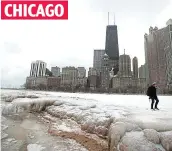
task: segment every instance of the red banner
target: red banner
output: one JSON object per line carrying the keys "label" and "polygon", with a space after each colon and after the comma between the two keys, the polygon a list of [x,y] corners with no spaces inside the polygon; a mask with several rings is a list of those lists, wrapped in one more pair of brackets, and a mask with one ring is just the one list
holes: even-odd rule
{"label": "red banner", "polygon": [[4,20],[67,20],[68,18],[68,2],[67,0],[63,1],[48,1],[50,0],[45,1],[41,1],[37,0],[38,1],[30,0],[23,1],[19,0],[18,1],[12,0],[5,0],[1,1],[1,19]]}

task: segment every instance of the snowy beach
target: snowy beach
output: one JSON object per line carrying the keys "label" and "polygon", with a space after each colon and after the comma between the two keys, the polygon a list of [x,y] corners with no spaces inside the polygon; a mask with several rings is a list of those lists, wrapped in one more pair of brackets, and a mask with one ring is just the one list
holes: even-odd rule
{"label": "snowy beach", "polygon": [[[10,122],[9,116],[20,115],[25,114],[22,116],[24,123],[18,124],[24,126],[26,122],[26,119],[28,123],[34,119],[27,118],[29,114],[34,117],[38,118],[39,123],[44,129],[42,132],[43,137],[51,140],[50,137],[61,139],[67,143],[67,139],[71,141],[69,143],[76,143],[77,145],[69,145],[71,151],[78,150],[100,150],[121,151],[172,151],[172,96],[159,96],[160,103],[159,104],[160,111],[154,111],[150,110],[150,103],[147,96],[139,95],[127,95],[105,94],[68,93],[56,92],[30,91],[18,90],[1,90],[1,112],[2,116],[1,123],[1,127],[4,138],[1,137],[1,144],[9,139],[7,130],[6,134],[2,127],[4,125],[8,130],[8,120],[3,120],[3,118],[7,118]],[[37,150],[46,150],[50,147],[40,141],[37,145]],[[58,144],[53,143],[56,147],[49,150],[65,150],[62,146],[58,148]],[[36,144],[30,141],[30,147],[27,143],[27,150]],[[95,146],[99,146],[101,148],[96,148]],[[78,144],[78,149],[75,148]],[[47,136],[44,135],[48,132]],[[95,142],[91,144],[90,142]]]}

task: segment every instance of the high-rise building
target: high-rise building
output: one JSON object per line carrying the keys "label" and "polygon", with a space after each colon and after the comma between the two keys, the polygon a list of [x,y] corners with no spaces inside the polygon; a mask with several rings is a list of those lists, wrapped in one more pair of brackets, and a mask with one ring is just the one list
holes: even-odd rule
{"label": "high-rise building", "polygon": [[97,70],[94,68],[90,67],[88,72],[88,76],[93,76],[91,75],[97,76]]}
{"label": "high-rise building", "polygon": [[100,78],[99,74],[98,74],[96,69],[91,67],[90,67],[88,72],[88,76],[87,83],[91,90],[92,89],[93,90],[100,86]]}
{"label": "high-rise building", "polygon": [[39,60],[36,61],[31,63],[30,76],[31,77],[44,77],[46,73],[46,65],[48,65],[44,62]]}
{"label": "high-rise building", "polygon": [[145,34],[144,36],[145,48],[146,70],[146,76],[147,84],[150,84],[156,81],[161,89],[162,90],[168,87],[168,85],[172,83],[172,38],[172,19],[171,19],[167,22],[166,27],[165,27],[161,29],[150,27],[149,30],[149,34]]}
{"label": "high-rise building", "polygon": [[105,51],[106,53],[109,57],[109,59],[116,60],[120,59],[119,58],[119,54],[118,41],[118,37],[117,26],[115,25],[108,25],[106,28],[106,36]]}
{"label": "high-rise building", "polygon": [[101,69],[101,62],[103,57],[105,53],[105,50],[99,49],[95,50],[94,49],[94,53],[93,64],[93,69],[94,67],[97,71],[98,75],[100,75]]}
{"label": "high-rise building", "polygon": [[141,65],[139,68],[139,78],[146,78],[146,74],[145,65]]}
{"label": "high-rise building", "polygon": [[110,72],[109,59],[108,55],[105,53],[102,59],[101,74],[101,87],[107,89],[109,88],[110,84]]}
{"label": "high-rise building", "polygon": [[105,50],[106,53],[109,57],[109,64],[110,68],[114,68],[114,75],[116,75],[119,70],[119,64],[118,66],[119,58],[119,53],[118,40],[118,36],[117,27],[114,23],[114,25],[108,25],[106,28],[106,35]]}
{"label": "high-rise building", "polygon": [[96,90],[94,89],[99,88],[100,84],[100,81],[99,76],[93,75],[89,76],[88,75],[88,79],[87,83],[91,90]]}
{"label": "high-rise building", "polygon": [[133,69],[133,76],[134,78],[138,78],[138,61],[137,57],[134,57],[132,61]]}
{"label": "high-rise building", "polygon": [[78,76],[79,78],[83,78],[86,77],[86,69],[83,67],[79,67],[77,68],[78,70]]}
{"label": "high-rise building", "polygon": [[53,76],[57,77],[60,76],[60,68],[56,66],[57,67],[53,67],[52,66],[51,71],[53,75]]}
{"label": "high-rise building", "polygon": [[131,61],[130,56],[125,54],[125,51],[123,55],[120,55],[119,60],[119,69],[118,76],[123,77],[132,77],[131,66]]}
{"label": "high-rise building", "polygon": [[72,87],[77,85],[78,72],[77,68],[73,67],[66,67],[62,68],[61,83],[62,86],[68,86]]}

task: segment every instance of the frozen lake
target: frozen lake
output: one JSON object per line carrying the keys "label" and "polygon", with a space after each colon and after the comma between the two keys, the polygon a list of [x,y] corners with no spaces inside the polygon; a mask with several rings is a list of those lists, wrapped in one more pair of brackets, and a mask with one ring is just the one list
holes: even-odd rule
{"label": "frozen lake", "polygon": [[[128,145],[128,150],[135,151],[135,148],[140,148],[140,150],[150,151],[150,149],[169,150],[172,145],[172,140],[167,139],[169,142],[164,143],[164,139],[171,137],[172,139],[172,96],[159,96],[159,111],[154,111],[150,110],[150,104],[149,100],[147,96],[139,95],[127,95],[105,94],[97,94],[75,93],[50,92],[36,91],[25,91],[1,90],[2,98],[6,98],[6,101],[12,100],[12,102],[7,105],[3,107],[2,114],[10,114],[16,112],[21,112],[24,110],[29,110],[33,109],[37,111],[45,110],[46,116],[61,117],[59,118],[64,119],[69,118],[81,125],[81,129],[89,133],[97,134],[99,136],[107,136],[111,148],[116,148],[116,150],[120,150],[119,148],[125,144]],[[135,137],[143,143],[141,146],[137,143],[133,146],[129,146],[131,142],[128,142],[128,137]],[[153,135],[157,136],[159,141],[155,142],[148,139],[147,133]],[[68,130],[70,129],[63,125],[56,128],[63,130]],[[23,97],[21,96],[29,96],[31,95],[37,96],[39,98]],[[148,146],[147,149],[143,147],[144,145]]]}

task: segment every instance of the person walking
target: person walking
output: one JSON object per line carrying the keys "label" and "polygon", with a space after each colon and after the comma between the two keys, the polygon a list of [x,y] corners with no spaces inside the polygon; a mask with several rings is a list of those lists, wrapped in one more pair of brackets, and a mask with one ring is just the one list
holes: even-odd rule
{"label": "person walking", "polygon": [[[159,100],[157,96],[157,91],[156,93],[157,89],[157,86],[155,81],[148,89],[147,92],[147,97],[148,95],[150,100],[151,99],[152,100],[151,105],[151,109],[154,110],[156,109],[159,110],[157,106],[158,106]],[[155,109],[154,106],[154,102],[155,104]]]}

